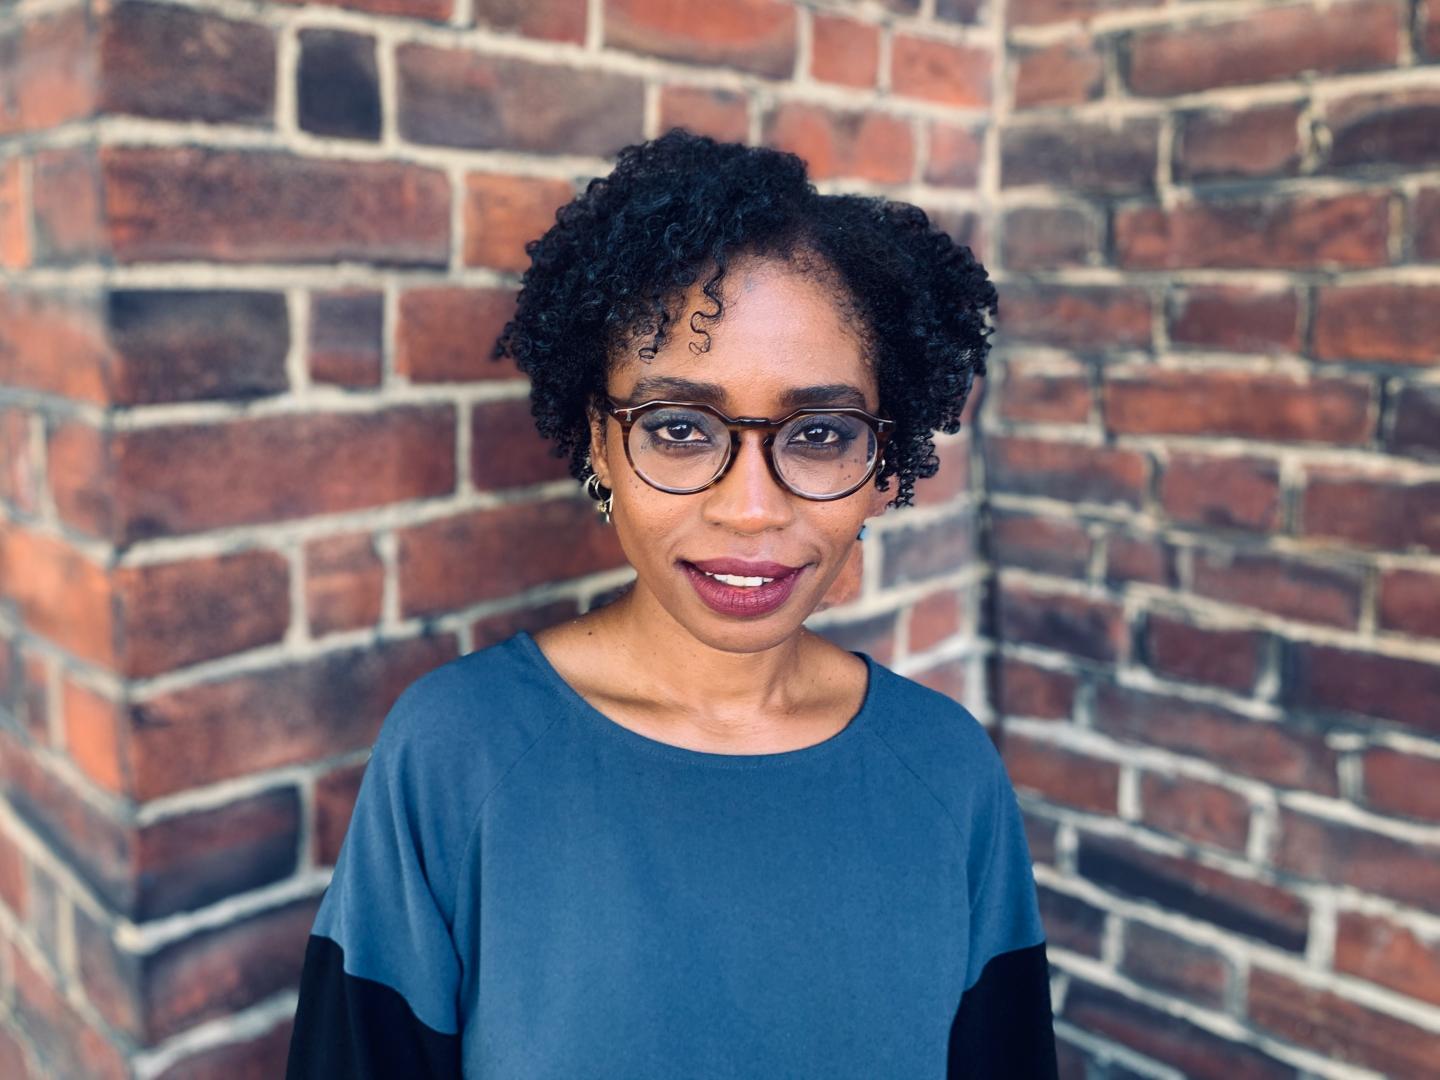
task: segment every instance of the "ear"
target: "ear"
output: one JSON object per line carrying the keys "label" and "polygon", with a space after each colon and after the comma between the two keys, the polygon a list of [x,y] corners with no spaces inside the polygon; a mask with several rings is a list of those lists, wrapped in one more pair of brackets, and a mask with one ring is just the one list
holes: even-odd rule
{"label": "ear", "polygon": [[608,488],[612,488],[606,454],[608,417],[592,403],[587,409],[590,432],[590,458],[592,468],[603,485]]}

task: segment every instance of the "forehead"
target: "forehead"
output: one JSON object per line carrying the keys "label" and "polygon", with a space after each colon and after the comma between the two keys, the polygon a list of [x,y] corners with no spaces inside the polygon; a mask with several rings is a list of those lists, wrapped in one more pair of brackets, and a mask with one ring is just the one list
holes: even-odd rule
{"label": "forehead", "polygon": [[736,411],[841,404],[875,408],[879,394],[862,339],[834,290],[806,271],[768,260],[747,259],[729,268],[722,282],[723,314],[717,322],[696,318],[693,327],[709,334],[709,349],[697,351],[705,336],[691,330],[691,313],[715,310],[697,283],[686,294],[665,343],[651,360],[640,359],[638,342],[617,362],[608,379],[611,396],[630,404],[656,398],[703,401]]}

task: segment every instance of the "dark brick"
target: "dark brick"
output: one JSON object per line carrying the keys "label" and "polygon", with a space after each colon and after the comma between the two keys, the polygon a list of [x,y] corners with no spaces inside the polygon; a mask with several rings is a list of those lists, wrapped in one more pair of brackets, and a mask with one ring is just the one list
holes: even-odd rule
{"label": "dark brick", "polygon": [[1003,641],[1024,643],[1057,650],[1099,662],[1113,662],[1121,655],[1125,634],[1123,613],[1118,603],[1108,600],[1062,593],[1041,592],[1002,582],[998,595],[996,632]]}
{"label": "dark brick", "polygon": [[314,134],[378,141],[381,130],[381,108],[374,39],[368,35],[328,29],[307,29],[300,32],[297,97],[299,127]]}
{"label": "dark brick", "polygon": [[1392,452],[1430,459],[1440,459],[1440,386],[1407,385],[1400,388],[1395,398],[1393,410],[1393,421],[1385,444]]}
{"label": "dark brick", "polygon": [[1307,563],[1290,556],[1265,553],[1242,553],[1225,550],[1197,549],[1191,586],[1197,595],[1294,619],[1347,629],[1358,628],[1365,574],[1359,567]]}
{"label": "dark brick", "polygon": [[1231,962],[1217,950],[1143,923],[1131,922],[1125,926],[1123,954],[1119,970],[1137,981],[1217,1009],[1223,1009],[1227,989],[1233,974]]}
{"label": "dark brick", "polygon": [[1172,175],[1178,180],[1189,181],[1229,178],[1292,176],[1298,171],[1302,154],[1298,130],[1301,102],[1258,107],[1236,112],[1221,110],[1181,114],[1172,154]]}
{"label": "dark brick", "polygon": [[1147,348],[1152,344],[1151,301],[1148,291],[1134,286],[1033,284],[1015,281],[1007,282],[999,300],[997,321],[1000,332],[1008,339],[1031,341],[1087,352],[1101,352],[1116,348]]}
{"label": "dark brick", "polygon": [[1115,762],[1096,758],[1083,751],[1070,749],[1006,731],[1001,748],[1009,777],[1017,789],[1039,795],[1052,802],[1090,812],[1111,816],[1117,812],[1120,766]]}
{"label": "dark brick", "polygon": [[973,557],[974,527],[969,510],[920,525],[907,525],[888,530],[881,541],[881,581],[884,588],[917,582],[956,571],[969,563]]}
{"label": "dark brick", "polygon": [[1250,693],[1258,677],[1266,637],[1261,631],[1203,628],[1153,612],[1147,615],[1145,625],[1145,652],[1150,667],[1161,675],[1219,686],[1240,693]]}
{"label": "dark brick", "polygon": [[379,387],[382,377],[383,296],[380,292],[366,290],[312,293],[310,316],[309,354],[310,377],[315,381],[356,388]]}
{"label": "dark brick", "polygon": [[1003,715],[1049,719],[1067,719],[1072,715],[1079,679],[1074,674],[1040,667],[1009,657],[1001,657],[996,680],[997,707]]}
{"label": "dark brick", "polygon": [[587,17],[587,0],[475,0],[473,7],[476,24],[497,30],[516,32],[528,37],[581,44],[585,41]]}
{"label": "dark brick", "polygon": [[1006,268],[1018,270],[1036,270],[1088,265],[1099,262],[1104,230],[1103,222],[1087,209],[1076,206],[1018,207],[1005,213],[1001,235],[1001,261]]}
{"label": "dark brick", "polygon": [[1300,521],[1302,535],[1344,541],[1361,546],[1396,551],[1440,551],[1440,481],[1406,483],[1393,477],[1318,468],[1311,473],[1302,495]]}
{"label": "dark brick", "polygon": [[1082,523],[1069,519],[1051,519],[1017,511],[997,510],[992,512],[989,539],[992,554],[997,562],[1009,566],[1021,566],[1041,572],[1083,577],[1089,560],[1092,542]]}
{"label": "dark brick", "polygon": [[1058,892],[1045,886],[1037,886],[1037,895],[1042,923],[1045,929],[1047,944],[1097,958],[1101,955],[1102,941],[1106,917],[1104,911],[1079,898]]}
{"label": "dark brick", "polygon": [[1440,733],[1440,711],[1435,707],[1440,698],[1440,664],[1310,643],[1290,642],[1287,646],[1283,702],[1290,706],[1308,708],[1322,713],[1344,712],[1394,721],[1432,733]]}
{"label": "dark brick", "polygon": [[1201,526],[1269,531],[1276,531],[1281,523],[1279,471],[1277,464],[1270,459],[1173,454],[1165,464],[1158,491],[1164,511],[1175,520]]}
{"label": "dark brick", "polygon": [[1140,797],[1142,822],[1151,828],[1200,843],[1224,848],[1241,855],[1245,854],[1250,828],[1251,808],[1247,799],[1232,789],[1182,776],[1168,776],[1145,771],[1141,776]]}
{"label": "dark brick", "polygon": [[1440,638],[1440,574],[1402,568],[1381,569],[1376,611],[1378,627],[1383,630],[1419,636]]}
{"label": "dark brick", "polygon": [[1001,173],[1003,185],[1008,188],[1030,184],[1061,185],[1081,191],[1103,194],[1125,194],[1152,191],[1155,180],[1159,127],[1157,121],[1147,118],[1126,121],[1117,129],[1105,124],[1069,122],[1061,124],[1026,124],[1009,127],[1001,133]]}
{"label": "dark brick", "polygon": [[983,447],[987,475],[996,491],[1045,496],[1071,501],[1090,501],[1139,507],[1147,485],[1149,469],[1146,456],[1134,451],[1109,447],[998,435],[986,440]]}
{"label": "dark brick", "polygon": [[1370,169],[1387,166],[1415,169],[1440,163],[1440,93],[1432,89],[1393,90],[1383,94],[1364,94],[1329,102],[1325,116],[1332,135],[1326,163],[1335,168],[1358,166]]}
{"label": "dark brick", "polygon": [[381,617],[385,569],[375,544],[375,539],[369,532],[324,537],[305,543],[305,594],[310,633],[317,637],[340,631],[377,626]]}

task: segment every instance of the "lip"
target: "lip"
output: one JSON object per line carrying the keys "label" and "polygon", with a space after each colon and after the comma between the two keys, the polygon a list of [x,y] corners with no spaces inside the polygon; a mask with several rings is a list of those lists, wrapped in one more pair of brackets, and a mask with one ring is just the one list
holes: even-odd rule
{"label": "lip", "polygon": [[[766,615],[780,608],[789,598],[805,567],[788,567],[773,563],[749,563],[739,560],[708,560],[702,565],[681,560],[680,566],[700,599],[718,614],[740,617],[754,617]],[[773,581],[756,587],[732,586],[711,578],[699,569],[700,565],[724,567],[709,572],[753,576],[775,577]],[[760,573],[752,568],[765,567],[770,572]],[[780,573],[773,573],[778,566]]]}

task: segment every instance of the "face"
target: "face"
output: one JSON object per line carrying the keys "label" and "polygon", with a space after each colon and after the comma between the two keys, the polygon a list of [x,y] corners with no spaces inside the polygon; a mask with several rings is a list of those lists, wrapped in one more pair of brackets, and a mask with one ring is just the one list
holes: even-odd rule
{"label": "face", "polygon": [[[849,496],[831,501],[808,500],[788,491],[775,480],[764,460],[760,432],[745,431],[728,472],[709,489],[682,495],[660,491],[639,478],[627,460],[619,421],[609,416],[592,421],[591,461],[600,481],[613,491],[612,522],[637,578],[630,602],[637,616],[725,651],[752,652],[776,646],[796,633],[843,569],[864,519],[881,512],[890,494],[877,491],[873,478]],[[864,355],[863,346],[825,286],[786,264],[750,259],[728,267],[724,283],[725,308],[721,321],[707,325],[712,340],[708,352],[692,353],[687,313],[711,307],[697,288],[686,296],[676,330],[652,360],[642,361],[633,352],[616,365],[607,379],[610,398],[625,406],[655,399],[707,402],[730,416],[780,418],[799,406],[785,401],[788,392],[824,387],[829,396],[800,402],[804,405],[856,406],[880,415],[878,385]],[[728,584],[707,576],[694,566],[729,559],[774,565],[734,574],[749,581]],[[777,580],[757,587],[748,583],[767,575]]]}

